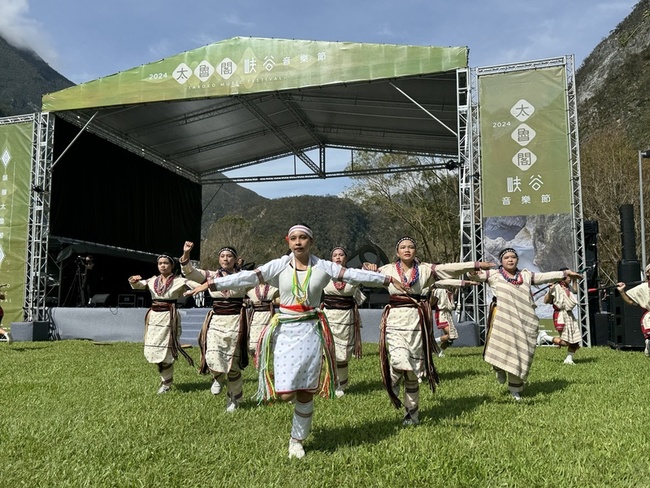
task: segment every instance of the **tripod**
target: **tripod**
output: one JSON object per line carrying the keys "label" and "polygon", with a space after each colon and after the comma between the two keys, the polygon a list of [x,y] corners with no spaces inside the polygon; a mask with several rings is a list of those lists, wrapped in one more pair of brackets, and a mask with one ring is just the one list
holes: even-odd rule
{"label": "tripod", "polygon": [[75,276],[64,301],[67,304],[70,297],[77,297],[76,307],[85,307],[88,303],[88,299],[85,287],[85,267],[81,257],[76,257],[76,267]]}

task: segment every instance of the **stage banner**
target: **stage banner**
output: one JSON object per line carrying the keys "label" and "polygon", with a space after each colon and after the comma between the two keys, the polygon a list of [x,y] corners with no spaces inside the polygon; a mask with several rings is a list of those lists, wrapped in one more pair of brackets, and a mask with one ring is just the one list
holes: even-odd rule
{"label": "stage banner", "polygon": [[43,96],[43,112],[151,102],[267,92],[344,83],[362,82],[451,71],[468,66],[468,47],[444,47],[275,39],[247,37],[237,37],[202,47],[128,70]]}
{"label": "stage banner", "polygon": [[24,321],[23,300],[25,295],[26,263],[28,236],[31,168],[31,159],[33,128],[33,122],[26,123],[0,124],[0,161],[2,162],[0,188],[0,282],[5,298],[0,304],[4,310],[3,327],[7,328],[11,322]]}
{"label": "stage banner", "polygon": [[[537,272],[555,271],[565,267],[575,269],[574,257],[571,164],[568,117],[568,93],[566,85],[566,67],[562,65],[535,69],[494,72],[478,75],[480,148],[481,160],[481,201],[483,217],[483,242],[486,254],[485,258],[498,262],[498,254],[503,248],[510,247],[516,249],[519,255],[518,268]],[[551,319],[552,307],[543,303],[546,287],[535,287],[533,297],[538,306],[537,313],[541,319]],[[553,328],[547,321],[546,328]]]}
{"label": "stage banner", "polygon": [[542,69],[485,75],[478,78],[479,98],[479,125],[481,145],[481,173],[483,216],[532,215],[565,213],[571,211],[571,172],[568,130],[566,84],[566,69],[562,66]]}

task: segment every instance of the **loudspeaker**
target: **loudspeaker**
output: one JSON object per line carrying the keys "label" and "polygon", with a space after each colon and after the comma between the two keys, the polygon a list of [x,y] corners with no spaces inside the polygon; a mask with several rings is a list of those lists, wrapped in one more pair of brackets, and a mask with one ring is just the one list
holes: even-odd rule
{"label": "loudspeaker", "polygon": [[136,302],[136,295],[134,294],[121,294],[119,295],[118,296],[118,304],[117,302],[118,307],[134,307]]}
{"label": "loudspeaker", "polygon": [[609,334],[614,322],[613,314],[604,312],[594,314],[594,320],[591,325],[591,338],[592,346],[602,346],[608,344]]}
{"label": "loudspeaker", "polygon": [[104,307],[110,296],[110,294],[94,294],[90,300],[90,306],[93,307]]}
{"label": "loudspeaker", "polygon": [[645,344],[645,340],[641,331],[640,321],[642,316],[645,312],[643,308],[633,305],[627,305],[617,293],[616,295],[610,298],[610,311],[612,312],[613,320],[610,324],[609,341],[609,345],[618,348],[644,348]]}
{"label": "loudspeaker", "polygon": [[39,321],[35,322],[11,322],[11,332],[13,340],[17,342],[42,341],[49,341],[49,333],[50,323],[47,321]]}

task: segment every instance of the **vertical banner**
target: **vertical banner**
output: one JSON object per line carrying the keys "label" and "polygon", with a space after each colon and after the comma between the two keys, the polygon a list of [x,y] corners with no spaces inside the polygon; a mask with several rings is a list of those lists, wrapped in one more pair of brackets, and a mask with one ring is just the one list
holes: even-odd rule
{"label": "vertical banner", "polygon": [[[483,215],[484,244],[489,258],[497,262],[499,251],[506,247],[515,247],[520,257],[518,267],[536,272],[554,271],[563,268],[575,268],[574,257],[571,167],[568,118],[568,93],[566,85],[566,65],[533,69],[496,72],[478,76],[480,149],[481,157],[481,199]],[[533,291],[539,317],[545,319],[552,316],[552,307],[543,304],[545,286]]]}
{"label": "vertical banner", "polygon": [[28,235],[33,122],[0,125],[0,192],[0,286],[0,292],[4,293],[5,299],[0,304],[4,310],[4,316],[1,327],[9,327],[10,322],[24,321],[23,304],[25,289],[26,259]]}

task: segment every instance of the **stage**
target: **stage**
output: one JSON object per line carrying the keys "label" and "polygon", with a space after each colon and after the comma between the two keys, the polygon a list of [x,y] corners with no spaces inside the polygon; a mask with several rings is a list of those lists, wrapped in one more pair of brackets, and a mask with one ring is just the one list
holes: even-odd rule
{"label": "stage", "polygon": [[[63,340],[78,339],[102,342],[142,342],[144,318],[148,308],[116,307],[76,308],[55,307],[48,309],[49,322],[15,322],[11,324],[12,335],[15,341],[47,340],[47,334],[37,333],[36,328],[49,327],[49,339],[56,338]],[[197,338],[208,308],[182,308],[177,310],[181,317],[182,331],[180,340],[182,344],[197,345]],[[379,343],[379,327],[382,309],[359,309],[362,325],[362,342],[371,343]],[[470,322],[460,322],[457,326],[460,337],[454,343],[454,347],[479,346],[479,330],[477,324]],[[436,330],[436,337],[440,333]]]}

